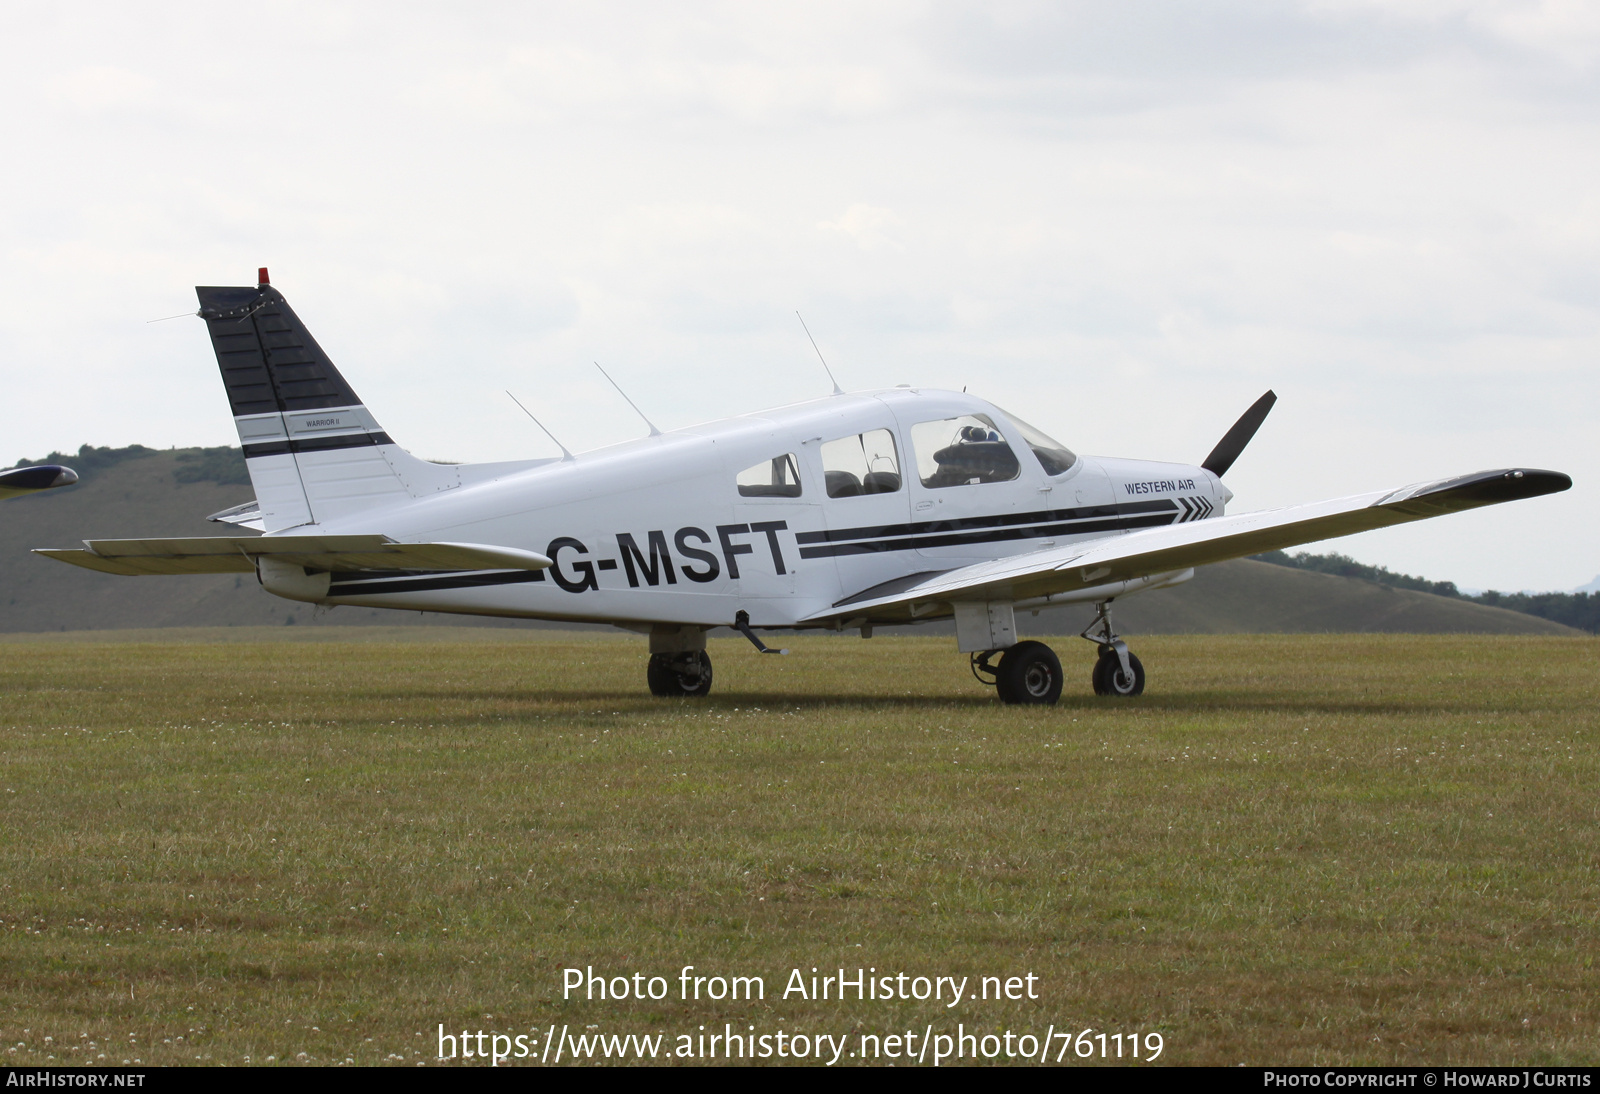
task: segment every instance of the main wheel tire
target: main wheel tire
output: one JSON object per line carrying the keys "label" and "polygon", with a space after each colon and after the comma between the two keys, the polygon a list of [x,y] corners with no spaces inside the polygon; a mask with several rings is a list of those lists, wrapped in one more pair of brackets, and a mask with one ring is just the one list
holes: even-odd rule
{"label": "main wheel tire", "polygon": [[1132,697],[1141,694],[1145,685],[1145,672],[1138,657],[1129,652],[1128,658],[1133,677],[1130,682],[1123,670],[1118,656],[1115,651],[1108,650],[1102,653],[1095,665],[1092,676],[1094,690],[1097,695]]}
{"label": "main wheel tire", "polygon": [[652,654],[647,665],[647,681],[651,694],[660,697],[701,697],[710,693],[713,677],[712,663],[706,651],[688,653]]}
{"label": "main wheel tire", "polygon": [[1036,641],[1026,641],[1006,650],[996,671],[997,692],[1002,701],[1009,704],[1056,704],[1062,689],[1062,669],[1058,657],[1047,645]]}

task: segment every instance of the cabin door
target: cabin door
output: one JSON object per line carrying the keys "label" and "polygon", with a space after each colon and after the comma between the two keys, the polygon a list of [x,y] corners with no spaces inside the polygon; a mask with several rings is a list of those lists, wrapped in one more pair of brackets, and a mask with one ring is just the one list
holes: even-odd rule
{"label": "cabin door", "polygon": [[902,432],[910,441],[907,463],[908,494],[915,531],[916,552],[923,570],[945,570],[1035,549],[1041,542],[1036,535],[1057,506],[1059,488],[1052,488],[1029,449],[1016,438],[1006,437],[990,415],[978,413],[901,422]]}
{"label": "cabin door", "polygon": [[903,444],[891,428],[879,428],[822,441],[814,447],[825,487],[822,502],[824,531],[809,538],[815,541],[802,546],[802,558],[832,557],[842,598],[852,597],[869,588],[916,571],[917,565],[896,537],[904,535],[909,515],[908,493],[903,472]]}
{"label": "cabin door", "polygon": [[[832,593],[831,573],[821,581],[802,569],[795,546],[796,538],[821,525],[819,489],[804,489],[797,453],[779,451],[736,474],[738,525],[729,529],[735,539],[725,552],[732,563],[740,566],[741,600],[764,602],[762,613],[757,613],[753,603],[746,605],[758,621],[782,619],[792,612],[794,598],[811,599]],[[778,449],[781,443],[774,437],[773,448]],[[751,556],[741,562],[738,555]]]}

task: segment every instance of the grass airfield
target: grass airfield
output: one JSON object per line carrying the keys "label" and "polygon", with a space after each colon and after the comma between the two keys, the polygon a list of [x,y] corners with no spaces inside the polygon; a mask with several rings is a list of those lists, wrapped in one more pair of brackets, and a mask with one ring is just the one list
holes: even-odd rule
{"label": "grass airfield", "polygon": [[[1160,1032],[1163,1064],[1491,1064],[1600,1062],[1600,840],[1597,836],[1600,676],[1595,639],[1430,636],[1163,637],[1133,643],[1149,672],[1148,694],[1130,702],[1089,695],[1092,646],[1060,638],[1068,689],[1057,708],[1005,708],[973,680],[949,638],[793,638],[790,658],[757,657],[741,639],[713,641],[717,691],[709,701],[656,701],[645,692],[643,641],[545,632],[318,630],[314,642],[276,628],[141,634],[10,636],[0,655],[0,1054],[8,1064],[432,1063],[440,1022],[450,1031],[666,1033],[734,1030],[883,1034],[915,1030]],[[780,999],[790,969],[969,976],[1036,974],[1039,1000],[938,1003]],[[563,967],[666,976],[674,993],[662,1002],[560,1000]],[[705,974],[765,976],[765,1002],[678,1002],[680,966]]]}

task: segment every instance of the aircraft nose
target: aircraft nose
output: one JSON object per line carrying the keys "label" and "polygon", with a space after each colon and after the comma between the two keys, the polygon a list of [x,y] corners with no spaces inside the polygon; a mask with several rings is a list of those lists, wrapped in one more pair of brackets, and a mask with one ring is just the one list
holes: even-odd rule
{"label": "aircraft nose", "polygon": [[50,488],[71,485],[76,483],[80,480],[78,474],[70,468],[62,467],[59,472],[49,484]]}

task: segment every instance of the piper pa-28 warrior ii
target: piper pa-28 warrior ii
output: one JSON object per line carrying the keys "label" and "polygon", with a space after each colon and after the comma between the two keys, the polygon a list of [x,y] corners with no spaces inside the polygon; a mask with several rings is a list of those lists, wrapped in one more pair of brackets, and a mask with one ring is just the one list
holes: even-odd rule
{"label": "piper pa-28 warrior ii", "polygon": [[705,635],[715,627],[734,627],[766,654],[758,630],[853,630],[953,618],[959,649],[1007,703],[1055,703],[1063,686],[1060,661],[1048,645],[1016,638],[1015,611],[1080,601],[1098,607],[1085,636],[1100,647],[1091,682],[1098,694],[1132,696],[1144,689],[1145,669],[1112,627],[1111,604],[1119,596],[1181,584],[1200,565],[1570,488],[1568,475],[1509,468],[1269,511],[1225,514],[1233,495],[1222,480],[1276,400],[1263,395],[1198,466],[1081,456],[1016,416],[968,394],[908,387],[843,394],[651,436],[579,455],[494,464],[446,465],[416,459],[389,437],[262,270],[257,286],[197,288],[257,500],[212,518],[261,531],[263,536],[85,541],[85,549],[38,552],[92,570],[127,575],[251,572],[274,595],[301,602],[613,624],[649,636],[648,685],[656,696],[704,696],[713,682]]}

